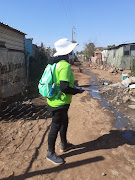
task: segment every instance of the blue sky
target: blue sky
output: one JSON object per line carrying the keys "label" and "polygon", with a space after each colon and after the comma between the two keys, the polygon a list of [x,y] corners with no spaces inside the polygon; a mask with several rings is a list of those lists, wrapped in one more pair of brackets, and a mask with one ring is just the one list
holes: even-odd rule
{"label": "blue sky", "polygon": [[26,33],[28,38],[32,37],[35,44],[40,45],[42,41],[47,48],[49,46],[53,48],[54,46],[54,42],[61,38],[67,38],[72,40],[72,31],[73,25],[75,28],[75,34],[74,39],[80,44],[77,48],[78,52],[84,49],[85,43],[94,42],[96,46],[105,46],[114,44],[117,45],[123,43],[135,42],[135,0],[72,0],[0,0],[0,21],[9,25],[17,29]]}

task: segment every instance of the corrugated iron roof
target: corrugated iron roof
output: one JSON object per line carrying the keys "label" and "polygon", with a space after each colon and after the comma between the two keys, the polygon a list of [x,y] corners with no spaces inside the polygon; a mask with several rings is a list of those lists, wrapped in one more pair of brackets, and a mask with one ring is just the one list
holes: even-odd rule
{"label": "corrugated iron roof", "polygon": [[109,50],[114,49],[118,49],[120,47],[127,45],[135,45],[135,43],[128,43],[124,44],[121,44],[117,46],[109,48],[107,49]]}
{"label": "corrugated iron roof", "polygon": [[8,25],[3,23],[4,22],[0,22],[0,26],[2,26],[6,28],[19,33],[24,35],[28,35],[27,34],[12,27]]}

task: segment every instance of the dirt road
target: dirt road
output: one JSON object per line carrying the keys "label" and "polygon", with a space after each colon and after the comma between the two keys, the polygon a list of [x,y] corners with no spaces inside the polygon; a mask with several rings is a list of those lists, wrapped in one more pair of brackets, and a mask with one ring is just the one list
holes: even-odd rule
{"label": "dirt road", "polygon": [[[69,119],[68,140],[76,145],[74,149],[61,155],[65,159],[66,163],[59,166],[54,165],[46,159],[47,145],[47,138],[51,121],[50,115],[46,113],[46,101],[42,98],[38,98],[24,102],[20,104],[14,104],[14,108],[9,106],[2,117],[6,119],[0,121],[0,131],[1,135],[0,140],[0,179],[7,180],[11,179],[19,180],[23,179],[34,180],[102,180],[135,180],[135,151],[134,147],[135,143],[128,142],[122,135],[121,131],[115,129],[114,124],[115,119],[112,112],[102,107],[98,99],[93,99],[87,91],[74,96],[69,111]],[[76,81],[77,80],[79,85],[88,85],[90,82],[90,77],[82,73],[78,72],[78,67],[73,67]],[[56,151],[59,155],[60,143],[60,139],[58,135],[56,146]]]}

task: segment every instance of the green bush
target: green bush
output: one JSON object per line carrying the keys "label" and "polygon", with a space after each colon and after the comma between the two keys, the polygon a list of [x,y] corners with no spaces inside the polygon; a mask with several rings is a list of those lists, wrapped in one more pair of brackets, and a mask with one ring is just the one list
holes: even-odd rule
{"label": "green bush", "polygon": [[41,50],[42,51],[39,51],[37,52],[35,57],[30,57],[29,62],[29,81],[28,86],[29,86],[28,88],[30,93],[35,93],[35,96],[38,92],[38,84],[41,77],[47,64],[48,58],[45,53],[45,52]]}

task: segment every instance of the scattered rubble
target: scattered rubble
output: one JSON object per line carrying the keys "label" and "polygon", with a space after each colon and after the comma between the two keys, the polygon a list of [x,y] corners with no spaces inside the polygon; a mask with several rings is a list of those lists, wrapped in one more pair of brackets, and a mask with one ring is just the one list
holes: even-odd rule
{"label": "scattered rubble", "polygon": [[[134,114],[135,104],[135,89],[130,89],[131,86],[128,86],[135,83],[135,77],[130,77],[128,78],[127,78],[121,82],[113,83],[110,82],[105,80],[106,79],[100,79],[99,82],[101,84],[100,93],[106,100],[107,98],[108,103],[111,103],[113,107],[116,107],[117,111],[122,111],[123,114],[127,113],[126,112],[131,114],[131,117],[129,118],[135,118],[135,112]],[[104,83],[105,82],[109,85],[104,85]]]}
{"label": "scattered rubble", "polygon": [[124,96],[122,100],[123,100],[123,103],[125,103],[129,101],[130,100],[130,96],[126,95],[128,96]]}
{"label": "scattered rubble", "polygon": [[103,172],[102,175],[102,176],[106,176],[107,174]]}
{"label": "scattered rubble", "polygon": [[112,68],[108,70],[109,73],[113,73],[115,70],[115,68]]}
{"label": "scattered rubble", "polygon": [[130,100],[134,102],[135,102],[135,97],[131,97]]}
{"label": "scattered rubble", "polygon": [[135,105],[128,105],[128,107],[134,110],[135,109]]}
{"label": "scattered rubble", "polygon": [[134,84],[135,82],[135,77],[130,77],[125,79],[121,82],[123,86],[127,87],[131,84]]}

